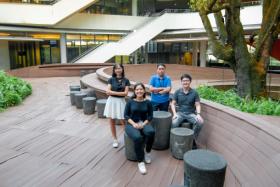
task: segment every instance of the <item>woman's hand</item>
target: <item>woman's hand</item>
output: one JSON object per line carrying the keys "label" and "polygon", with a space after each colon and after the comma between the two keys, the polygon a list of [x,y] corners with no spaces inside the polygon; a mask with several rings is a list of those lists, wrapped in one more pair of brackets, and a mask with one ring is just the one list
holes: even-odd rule
{"label": "woman's hand", "polygon": [[137,129],[141,129],[141,125],[137,123],[133,123],[132,126]]}
{"label": "woman's hand", "polygon": [[107,90],[106,93],[109,97],[112,93],[110,90]]}

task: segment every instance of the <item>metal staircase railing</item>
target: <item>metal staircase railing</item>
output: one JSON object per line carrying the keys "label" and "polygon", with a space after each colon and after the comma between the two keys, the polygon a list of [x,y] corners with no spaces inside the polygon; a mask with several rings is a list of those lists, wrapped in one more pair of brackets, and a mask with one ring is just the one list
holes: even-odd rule
{"label": "metal staircase railing", "polygon": [[69,62],[67,63],[74,63],[80,59],[96,49],[102,45],[104,44],[102,43],[97,45],[96,45],[88,49],[82,53],[78,56],[73,59]]}

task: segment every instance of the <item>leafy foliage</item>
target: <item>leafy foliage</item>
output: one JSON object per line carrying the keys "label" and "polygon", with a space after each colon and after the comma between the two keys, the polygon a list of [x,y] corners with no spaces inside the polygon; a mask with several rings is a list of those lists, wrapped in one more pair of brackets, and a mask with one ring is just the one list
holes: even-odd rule
{"label": "leafy foliage", "polygon": [[280,116],[280,101],[274,101],[270,99],[264,98],[259,99],[261,100],[251,100],[239,97],[236,92],[232,89],[225,91],[219,90],[213,87],[207,86],[200,86],[197,90],[200,96],[201,97],[205,99],[209,100],[228,106],[232,107],[244,112],[260,114],[267,115],[275,115]]}
{"label": "leafy foliage", "polygon": [[32,93],[32,88],[30,84],[25,81],[18,78],[6,75],[4,71],[0,71],[0,112],[4,111],[4,109],[8,107],[17,105],[21,103],[24,98],[25,98]]}

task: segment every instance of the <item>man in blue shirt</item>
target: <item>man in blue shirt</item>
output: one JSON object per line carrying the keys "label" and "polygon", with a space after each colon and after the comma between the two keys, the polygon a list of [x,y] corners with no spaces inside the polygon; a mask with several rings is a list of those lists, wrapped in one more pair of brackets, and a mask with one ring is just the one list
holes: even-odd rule
{"label": "man in blue shirt", "polygon": [[165,75],[165,71],[166,67],[164,64],[158,64],[157,67],[157,74],[152,76],[149,83],[150,87],[151,96],[151,100],[154,112],[155,111],[159,110],[164,111],[168,111],[169,103],[169,93],[171,90],[171,80],[169,76]]}

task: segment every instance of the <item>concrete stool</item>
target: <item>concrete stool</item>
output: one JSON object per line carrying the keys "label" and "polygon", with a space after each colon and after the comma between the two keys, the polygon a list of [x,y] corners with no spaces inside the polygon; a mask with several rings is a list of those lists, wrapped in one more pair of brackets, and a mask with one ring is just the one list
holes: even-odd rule
{"label": "concrete stool", "polygon": [[206,150],[200,149],[196,150],[188,151],[188,152],[184,154],[184,185],[188,187],[223,187],[225,178],[225,175],[227,163],[225,159],[220,155],[214,152]]}
{"label": "concrete stool", "polygon": [[183,122],[183,124],[182,122],[180,126],[185,128],[192,129],[192,124],[189,122]]}
{"label": "concrete stool", "polygon": [[69,87],[70,89],[70,91],[80,91],[81,89],[82,88],[78,85],[73,85]]}
{"label": "concrete stool", "polygon": [[155,130],[155,136],[154,143],[152,148],[155,149],[159,150],[168,149],[169,145],[170,134],[170,130],[172,121],[172,117],[171,113],[164,111],[154,111],[153,114],[153,118],[152,122],[151,122]]}
{"label": "concrete stool", "polygon": [[83,99],[83,108],[84,114],[93,114],[95,110],[96,100],[96,98],[94,97],[86,97],[84,98]]}
{"label": "concrete stool", "polygon": [[96,103],[97,105],[98,118],[106,118],[104,115],[104,111],[107,100],[108,99],[98,99]]}
{"label": "concrete stool", "polygon": [[172,156],[178,159],[183,159],[184,153],[192,149],[193,139],[194,131],[190,129],[186,128],[173,128],[172,130],[171,128],[170,139],[170,144]]}
{"label": "concrete stool", "polygon": [[75,94],[77,94],[81,92],[79,91],[70,91],[70,97],[71,105],[75,105]]}
{"label": "concrete stool", "polygon": [[132,139],[128,136],[126,132],[124,134],[125,153],[126,157],[128,160],[135,161],[137,161],[137,159],[134,147],[134,143]]}
{"label": "concrete stool", "polygon": [[84,93],[79,93],[75,94],[75,104],[78,109],[84,108],[83,107],[83,102],[82,101],[85,96],[86,98],[86,94]]}
{"label": "concrete stool", "polygon": [[96,95],[95,91],[92,89],[85,89],[87,90],[83,90],[82,92],[87,94],[87,97],[93,97],[97,98]]}
{"label": "concrete stool", "polygon": [[80,81],[80,85],[81,89],[87,89],[87,87],[82,81],[81,79]]}

